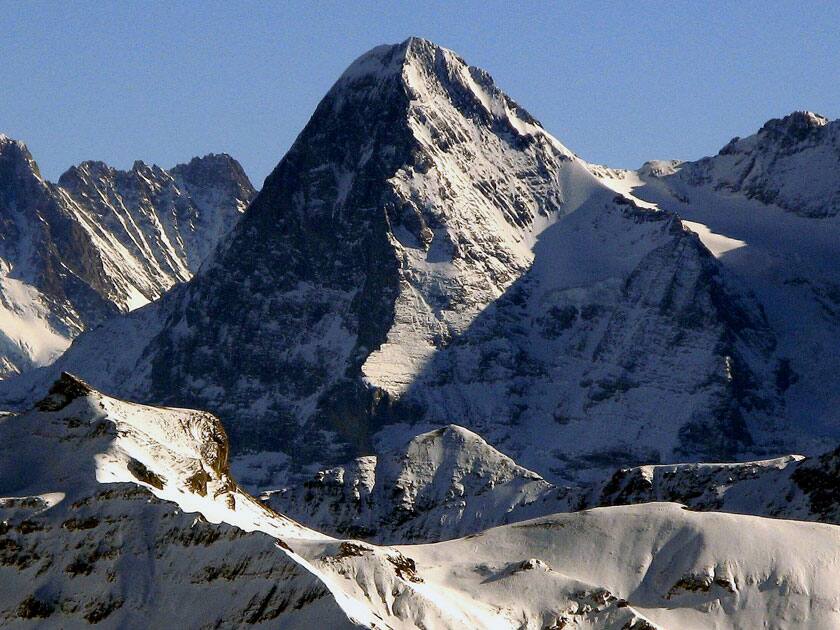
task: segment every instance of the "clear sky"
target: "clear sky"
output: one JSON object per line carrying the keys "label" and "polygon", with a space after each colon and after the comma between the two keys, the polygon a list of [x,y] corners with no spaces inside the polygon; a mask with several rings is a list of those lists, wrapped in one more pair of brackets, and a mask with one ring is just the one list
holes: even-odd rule
{"label": "clear sky", "polygon": [[833,118],[840,118],[840,2],[538,2],[281,2],[275,3],[213,2],[22,2],[0,1],[0,131],[27,143],[46,177],[54,179],[73,163],[96,158],[125,169],[137,158],[167,167],[198,154],[226,151],[241,161],[257,187],[286,151],[326,91],[349,63],[370,47],[419,35],[456,51],[470,63],[488,69],[500,87],[525,107],[565,144],[587,160],[632,168],[653,157],[691,159],[714,153],[733,136],[753,133],[766,119],[806,108]]}

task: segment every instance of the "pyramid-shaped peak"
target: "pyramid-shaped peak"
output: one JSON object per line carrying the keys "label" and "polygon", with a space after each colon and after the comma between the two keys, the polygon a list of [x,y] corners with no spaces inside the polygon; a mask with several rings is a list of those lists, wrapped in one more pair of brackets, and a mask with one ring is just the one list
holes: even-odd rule
{"label": "pyramid-shaped peak", "polygon": [[445,102],[460,114],[489,126],[499,123],[515,136],[537,135],[544,136],[566,157],[572,157],[571,152],[554,139],[547,136],[539,122],[498,87],[489,73],[482,69],[471,65],[453,51],[421,38],[412,37],[398,44],[379,46],[362,55],[348,67],[335,84],[325,100],[333,102],[333,112],[346,102],[367,102],[369,106],[381,111],[383,102],[393,106],[400,102],[407,111],[411,106],[428,107],[433,117],[446,116],[441,113]]}
{"label": "pyramid-shaped peak", "polygon": [[407,61],[433,58],[437,54],[442,54],[450,56],[463,62],[456,54],[425,39],[415,37],[411,37],[398,44],[389,44],[377,46],[357,58],[342,75],[338,82],[351,82],[361,79],[385,79],[400,75]]}

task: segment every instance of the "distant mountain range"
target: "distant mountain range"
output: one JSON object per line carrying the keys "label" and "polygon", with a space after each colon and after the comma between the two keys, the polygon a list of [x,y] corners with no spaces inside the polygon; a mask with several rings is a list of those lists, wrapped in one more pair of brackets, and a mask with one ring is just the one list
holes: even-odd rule
{"label": "distant mountain range", "polygon": [[208,155],[167,171],[137,161],[129,172],[118,171],[100,162],[85,162],[66,171],[55,185],[44,180],[24,144],[0,135],[0,220],[3,226],[0,247],[0,375],[5,377],[54,361],[79,333],[119,313],[129,311],[156,299],[174,285],[189,279],[243,212],[256,193],[239,164],[227,155]]}

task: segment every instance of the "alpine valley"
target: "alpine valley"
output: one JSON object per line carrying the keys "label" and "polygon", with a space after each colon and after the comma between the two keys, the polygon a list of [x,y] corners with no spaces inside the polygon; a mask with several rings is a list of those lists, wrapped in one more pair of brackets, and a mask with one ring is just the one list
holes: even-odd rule
{"label": "alpine valley", "polygon": [[634,172],[585,162],[496,86],[489,74],[427,40],[412,38],[362,55],[341,75],[258,193],[232,157],[213,154],[167,170],[137,162],[128,173],[91,161],[70,169],[54,184],[44,180],[24,145],[0,135],[0,403],[0,626],[19,627],[523,628],[536,629],[840,628],[840,123],[809,112],[794,112],[696,162],[650,161]]}

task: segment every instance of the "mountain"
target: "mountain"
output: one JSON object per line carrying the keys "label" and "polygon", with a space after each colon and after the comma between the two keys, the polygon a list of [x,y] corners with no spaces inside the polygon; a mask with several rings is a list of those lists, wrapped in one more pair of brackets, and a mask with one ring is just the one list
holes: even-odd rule
{"label": "mountain", "polygon": [[[262,506],[235,484],[227,464],[228,441],[218,419],[206,413],[184,409],[155,408],[114,399],[65,373],[33,410],[0,420],[0,617],[4,626],[136,628],[154,626],[225,627],[245,625],[260,627],[485,628],[684,628],[727,627],[830,628],[837,625],[840,530],[834,526],[713,513],[694,513],[669,503],[604,508],[525,521],[444,543],[390,547],[326,537]],[[474,442],[474,437],[451,427],[448,438]]]}
{"label": "mountain", "polygon": [[[63,375],[37,407],[25,414],[0,420],[0,512],[2,520],[0,543],[0,623],[5,626],[80,627],[92,624],[108,628],[166,627],[179,622],[190,627],[249,624],[258,626],[309,627],[317,619],[341,628],[351,626],[322,583],[278,548],[280,534],[297,527],[242,494],[227,474],[227,439],[219,422],[209,414],[187,410],[156,409],[108,398],[69,375]],[[256,532],[253,521],[272,521],[268,533]]]}
{"label": "mountain", "polygon": [[426,543],[463,537],[493,527],[557,513],[602,507],[660,502],[680,503],[691,509],[840,524],[840,448],[814,457],[790,455],[768,460],[728,463],[663,464],[621,468],[587,485],[554,485],[501,453],[477,435],[461,427],[452,425],[411,438],[402,447],[378,456],[363,456],[347,464],[316,473],[312,478],[278,490],[265,491],[259,498],[268,506],[318,530],[337,536],[351,536],[378,543]]}
{"label": "mountain", "polygon": [[[520,466],[488,444],[477,435],[461,427],[452,425],[414,437],[403,448],[382,455],[361,457],[347,465],[320,472],[311,480],[283,491],[268,492],[260,498],[273,509],[321,531],[379,542],[429,542],[455,538],[505,523],[512,512],[549,494],[554,487],[536,474]],[[556,512],[563,510],[555,503]]]}
{"label": "mountain", "polygon": [[100,162],[85,162],[64,172],[56,185],[44,180],[25,145],[0,134],[0,356],[0,376],[4,377],[52,362],[81,331],[97,326],[108,318],[156,299],[175,284],[189,279],[222,236],[228,232],[255,193],[239,164],[227,155],[208,155],[167,171],[138,161],[129,172],[118,171]]}
{"label": "mountain", "polygon": [[[756,134],[729,142],[717,155],[692,162],[650,162],[636,172],[594,168],[602,182],[642,203],[677,213],[717,257],[722,267],[752,291],[776,340],[773,373],[768,375],[783,402],[785,422],[802,433],[823,439],[823,448],[804,447],[811,453],[828,449],[840,439],[840,270],[837,265],[840,197],[840,121],[829,122],[824,117],[808,112],[799,112],[768,121]],[[781,453],[801,450],[797,447],[776,451]]]}
{"label": "mountain", "polygon": [[455,422],[477,432],[525,466],[556,481],[596,478],[620,465],[754,456],[798,449],[799,432],[785,423],[782,397],[773,384],[778,369],[773,332],[753,298],[673,212],[649,208],[616,191],[497,88],[488,74],[428,41],[412,38],[401,44],[376,48],[353,63],[323,99],[302,133],[211,261],[189,282],[153,304],[81,336],[54,367],[2,388],[5,403],[22,405],[65,368],[102,388],[144,402],[205,408],[220,416],[230,435],[236,459],[261,486],[278,485],[286,475],[398,447],[406,436]]}
{"label": "mountain", "polygon": [[[690,163],[681,168],[681,177],[693,184],[738,193],[750,199],[777,206],[800,216],[815,218],[836,217],[840,212],[840,186],[837,175],[840,164],[840,121],[831,122],[823,116],[808,111],[798,111],[779,119],[769,120],[757,133],[746,138],[735,138],[722,148],[717,156]],[[800,176],[804,172],[810,173],[806,181]]]}

